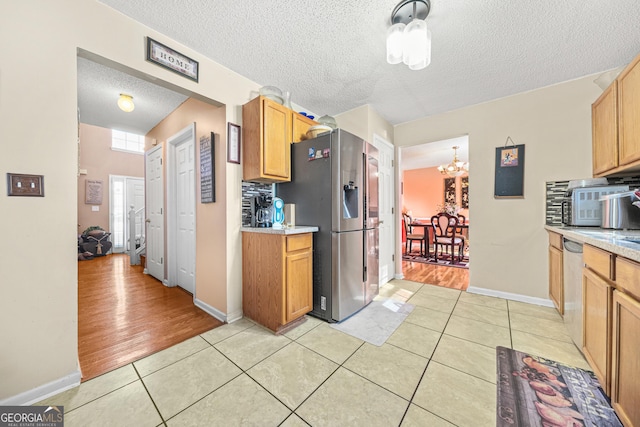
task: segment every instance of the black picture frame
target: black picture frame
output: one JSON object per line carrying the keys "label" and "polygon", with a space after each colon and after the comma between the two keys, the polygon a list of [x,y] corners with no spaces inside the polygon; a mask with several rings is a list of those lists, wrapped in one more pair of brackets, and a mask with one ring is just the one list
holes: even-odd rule
{"label": "black picture frame", "polygon": [[200,193],[201,203],[213,203],[216,201],[215,180],[215,134],[211,132],[210,136],[202,136],[200,140]]}
{"label": "black picture frame", "polygon": [[231,163],[240,164],[241,160],[240,158],[241,152],[241,127],[228,121],[227,146],[227,162]]}
{"label": "black picture frame", "polygon": [[461,208],[464,209],[469,209],[469,196],[468,192],[469,188],[469,177],[467,176],[468,177],[463,177],[461,180]]}
{"label": "black picture frame", "polygon": [[444,178],[444,204],[450,203],[452,204],[456,204],[456,182],[455,178]]}
{"label": "black picture frame", "polygon": [[37,197],[44,197],[44,176],[42,175],[19,174],[13,173],[7,173],[7,195],[10,196]]}
{"label": "black picture frame", "polygon": [[505,199],[524,198],[524,176],[525,154],[525,144],[516,145],[497,147],[495,155],[495,169],[494,198],[499,199]]}
{"label": "black picture frame", "polygon": [[198,83],[199,79],[199,62],[190,58],[167,46],[149,37],[146,37],[146,60],[169,70]]}

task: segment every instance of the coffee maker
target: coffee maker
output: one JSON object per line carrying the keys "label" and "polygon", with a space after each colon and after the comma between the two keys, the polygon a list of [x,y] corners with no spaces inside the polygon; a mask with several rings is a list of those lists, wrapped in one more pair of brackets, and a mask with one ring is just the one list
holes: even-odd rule
{"label": "coffee maker", "polygon": [[272,227],[272,216],[271,197],[263,195],[251,197],[251,227]]}

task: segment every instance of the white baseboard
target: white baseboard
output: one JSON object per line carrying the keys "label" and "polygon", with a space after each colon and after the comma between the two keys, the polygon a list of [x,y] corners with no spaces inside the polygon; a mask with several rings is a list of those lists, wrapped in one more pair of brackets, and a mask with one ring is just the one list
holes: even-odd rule
{"label": "white baseboard", "polygon": [[470,293],[489,296],[501,298],[521,302],[528,303],[541,306],[550,307],[554,307],[553,302],[549,299],[540,298],[505,292],[488,289],[469,286],[466,292]]}
{"label": "white baseboard", "polygon": [[222,322],[227,322],[227,316],[223,312],[196,298],[194,298],[194,304],[201,309]]}
{"label": "white baseboard", "polygon": [[77,370],[66,376],[35,388],[5,399],[0,400],[0,406],[26,405],[30,405],[80,385],[81,377],[80,370]]}
{"label": "white baseboard", "polygon": [[231,313],[230,312],[227,316],[227,321],[228,323],[232,323],[241,319],[245,316],[243,316],[243,312],[242,310],[238,310],[238,311]]}
{"label": "white baseboard", "polygon": [[396,279],[400,280],[404,279],[404,275],[401,273],[397,273],[394,275],[394,279]]}

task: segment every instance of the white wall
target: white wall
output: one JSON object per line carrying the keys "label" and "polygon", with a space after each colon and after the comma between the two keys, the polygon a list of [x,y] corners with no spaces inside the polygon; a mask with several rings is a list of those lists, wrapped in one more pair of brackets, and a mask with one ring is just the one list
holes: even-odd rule
{"label": "white wall", "polygon": [[[591,126],[590,105],[602,91],[593,83],[594,75],[584,78],[423,119],[396,126],[394,132],[396,146],[409,146],[446,139],[465,134],[469,134],[470,172],[470,254],[470,287],[548,299],[548,283],[547,234],[543,228],[545,221],[545,181],[591,177]],[[494,199],[494,171],[495,147],[503,147],[508,136],[517,144],[525,144],[524,199]]]}
{"label": "white wall", "polygon": [[[225,105],[227,120],[241,125],[241,107],[260,86],[168,38],[93,0],[31,0],[0,2],[0,95],[0,139],[3,153],[0,157],[0,176],[4,179],[6,172],[44,174],[45,198],[7,197],[5,192],[0,192],[0,235],[4,244],[0,246],[0,343],[0,402],[24,402],[40,393],[51,391],[77,379],[77,269],[76,262],[77,204],[77,103],[76,54],[80,48]],[[241,246],[239,230],[241,223],[240,166],[226,164],[227,230],[224,244],[219,239],[213,243],[227,247],[227,272],[220,272],[220,278],[226,282],[227,313],[237,317],[241,312]],[[144,46],[145,36],[149,36],[200,62],[200,82],[196,83],[146,61]]]}

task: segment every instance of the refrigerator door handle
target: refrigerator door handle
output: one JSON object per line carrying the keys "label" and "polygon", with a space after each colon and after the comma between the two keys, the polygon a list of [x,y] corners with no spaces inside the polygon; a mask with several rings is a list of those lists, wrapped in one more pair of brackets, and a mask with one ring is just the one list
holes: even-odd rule
{"label": "refrigerator door handle", "polygon": [[363,234],[363,283],[367,283],[368,273],[367,269],[368,265],[368,238],[366,230]]}

